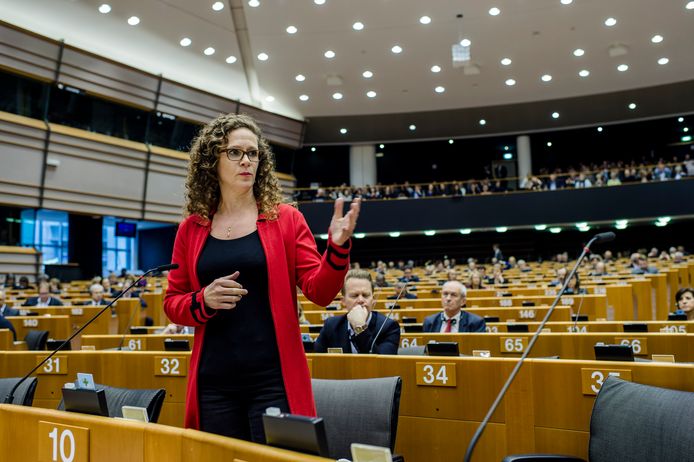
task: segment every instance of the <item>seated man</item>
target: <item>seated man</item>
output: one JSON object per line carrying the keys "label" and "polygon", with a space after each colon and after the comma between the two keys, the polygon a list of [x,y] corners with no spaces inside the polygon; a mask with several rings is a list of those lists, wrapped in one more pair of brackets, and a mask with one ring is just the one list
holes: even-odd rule
{"label": "seated man", "polygon": [[655,266],[650,266],[647,259],[641,255],[637,260],[637,266],[633,267],[632,268],[631,274],[658,274],[658,270]]}
{"label": "seated man", "polygon": [[418,276],[413,274],[412,269],[411,267],[405,267],[403,277],[400,278],[399,281],[404,282],[419,282],[420,280]]}
{"label": "seated man", "polygon": [[13,308],[5,303],[5,291],[0,289],[0,315],[5,317],[10,316],[19,316],[20,314],[19,310]]}
{"label": "seated man", "polygon": [[376,274],[375,285],[377,287],[381,288],[386,287],[390,287],[390,284],[387,282],[384,274],[380,272]]}
{"label": "seated man", "polygon": [[342,348],[343,353],[397,354],[400,340],[400,329],[397,322],[373,310],[375,303],[373,296],[374,286],[369,272],[362,270],[350,270],[346,275],[343,287],[341,304],[347,311],[346,315],[331,317],[326,320],[314,345],[314,352],[326,352],[328,348]]}
{"label": "seated man", "polygon": [[0,314],[0,329],[9,329],[12,333],[13,337],[13,341],[16,341],[16,332],[14,327],[10,321]]}
{"label": "seated man", "polygon": [[105,305],[108,303],[103,299],[104,295],[104,287],[100,284],[92,284],[89,289],[90,294],[92,299],[84,303],[84,305],[94,306]]}
{"label": "seated man", "polygon": [[51,296],[50,291],[49,284],[46,282],[41,282],[39,285],[39,297],[29,297],[22,306],[35,306],[39,307],[56,306],[62,306],[63,304],[59,299]]}
{"label": "seated man", "polygon": [[466,312],[462,308],[466,302],[466,289],[464,285],[457,281],[449,281],[442,287],[441,294],[441,302],[444,311],[425,318],[423,325],[423,332],[444,333],[469,332],[486,332],[486,324],[483,318],[474,314]]}
{"label": "seated man", "polygon": [[405,282],[397,282],[395,286],[395,294],[387,297],[389,299],[418,299],[417,295],[409,292],[409,285]]}

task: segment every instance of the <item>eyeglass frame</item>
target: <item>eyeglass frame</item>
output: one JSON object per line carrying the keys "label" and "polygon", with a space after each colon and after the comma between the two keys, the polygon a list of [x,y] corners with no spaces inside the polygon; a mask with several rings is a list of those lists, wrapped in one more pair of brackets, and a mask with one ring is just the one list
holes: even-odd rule
{"label": "eyeglass frame", "polygon": [[[260,161],[262,157],[265,152],[261,149],[253,149],[246,151],[242,149],[238,148],[229,148],[225,149],[221,149],[219,153],[224,153],[229,161],[236,162],[240,162],[243,160],[244,156],[248,158],[249,162],[255,163]],[[238,151],[242,153],[238,159],[232,159],[230,156],[230,151]],[[250,152],[257,152],[257,159],[251,159]]]}

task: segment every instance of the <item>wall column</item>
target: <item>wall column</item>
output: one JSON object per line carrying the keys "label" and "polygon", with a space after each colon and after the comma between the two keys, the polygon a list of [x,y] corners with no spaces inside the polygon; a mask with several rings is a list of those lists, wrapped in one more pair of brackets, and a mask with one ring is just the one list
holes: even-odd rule
{"label": "wall column", "polygon": [[517,137],[516,141],[518,165],[518,177],[523,178],[527,175],[532,173],[532,163],[531,152],[530,137],[527,135],[522,135]]}
{"label": "wall column", "polygon": [[367,144],[365,145],[354,145],[350,146],[350,181],[351,185],[356,186],[374,185],[377,181],[376,151],[374,144]]}

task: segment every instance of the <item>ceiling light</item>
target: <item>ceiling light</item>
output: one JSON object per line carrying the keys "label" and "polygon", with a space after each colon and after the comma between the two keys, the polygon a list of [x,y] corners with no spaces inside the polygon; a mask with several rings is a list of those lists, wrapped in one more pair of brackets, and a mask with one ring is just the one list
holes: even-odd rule
{"label": "ceiling light", "polygon": [[510,149],[508,145],[506,145],[505,147],[504,145],[504,150],[507,151]]}
{"label": "ceiling light", "polygon": [[302,82],[306,79],[304,75],[300,74],[299,74],[295,76],[295,80],[298,82]]}
{"label": "ceiling light", "polygon": [[410,124],[408,128],[409,128],[410,131],[415,131],[416,129],[416,125],[412,124]]}
{"label": "ceiling light", "polygon": [[327,50],[324,54],[325,57],[329,59],[331,59],[335,57],[335,52],[331,50]]}
{"label": "ceiling light", "polygon": [[379,144],[379,148],[382,149],[384,149],[385,145],[383,144]]}
{"label": "ceiling light", "polygon": [[108,14],[111,10],[111,6],[107,4],[103,4],[99,6],[98,11],[103,14]]}
{"label": "ceiling light", "polygon": [[513,158],[513,154],[511,153],[507,153],[503,154],[503,159],[507,160],[511,160]]}
{"label": "ceiling light", "polygon": [[658,64],[661,65],[665,65],[669,63],[669,59],[665,57],[658,59]]}
{"label": "ceiling light", "polygon": [[628,224],[628,220],[624,219],[619,219],[621,220],[616,220],[615,223],[616,226],[624,226]]}
{"label": "ceiling light", "polygon": [[364,29],[364,24],[360,22],[355,22],[352,26],[353,29],[357,31],[360,31]]}
{"label": "ceiling light", "polygon": [[501,233],[507,232],[508,230],[508,228],[506,227],[496,227],[496,232]]}
{"label": "ceiling light", "polygon": [[683,132],[687,133],[689,130],[689,128],[688,127],[684,127],[683,130]]}
{"label": "ceiling light", "polygon": [[553,112],[551,116],[552,116],[553,119],[558,119],[560,116],[561,115],[557,112]]}
{"label": "ceiling light", "polygon": [[371,90],[366,93],[367,97],[372,98],[376,97],[377,95],[377,93],[375,91]]}
{"label": "ceiling light", "polygon": [[630,67],[626,64],[621,64],[617,66],[617,70],[621,72],[624,72],[628,70],[629,68]]}
{"label": "ceiling light", "polygon": [[512,62],[513,61],[509,58],[504,58],[500,60],[501,64],[505,66],[509,66]]}
{"label": "ceiling light", "polygon": [[584,69],[580,71],[579,71],[578,75],[581,77],[588,77],[590,75],[590,71]]}
{"label": "ceiling light", "polygon": [[431,23],[431,18],[428,16],[423,16],[419,18],[419,22],[424,25],[427,25]]}
{"label": "ceiling light", "polygon": [[449,139],[448,142],[448,143],[452,145],[453,143],[454,145],[454,141],[453,139]]}
{"label": "ceiling light", "polygon": [[212,5],[212,9],[215,11],[221,11],[224,7],[224,3],[217,1]]}
{"label": "ceiling light", "polygon": [[591,227],[586,225],[587,226],[579,227],[578,226],[578,230],[581,232],[586,232],[590,231]]}
{"label": "ceiling light", "polygon": [[552,80],[552,76],[548,74],[546,74],[541,76],[541,80],[544,82],[548,82]]}
{"label": "ceiling light", "polygon": [[341,134],[345,134],[349,131],[345,128],[342,128],[339,130]]}
{"label": "ceiling light", "polygon": [[289,26],[286,28],[286,32],[289,34],[295,34],[299,31],[298,30],[295,26]]}
{"label": "ceiling light", "polygon": [[321,5],[325,4],[326,0],[314,0],[314,3],[317,5]]}
{"label": "ceiling light", "polygon": [[470,40],[466,38],[467,39],[463,39],[460,41],[460,45],[464,47],[468,47],[471,46],[471,42]]}
{"label": "ceiling light", "polygon": [[553,228],[549,228],[549,231],[554,234],[557,234],[561,232],[561,227],[551,227]]}
{"label": "ceiling light", "polygon": [[191,45],[192,44],[192,40],[190,38],[186,37],[184,37],[179,42],[181,46],[186,47]]}
{"label": "ceiling light", "polygon": [[585,54],[585,50],[580,48],[578,48],[573,51],[574,56],[579,57],[583,56]]}
{"label": "ceiling light", "polygon": [[309,96],[305,94],[303,94],[299,96],[300,101],[304,101],[304,102],[309,100]]}
{"label": "ceiling light", "polygon": [[682,117],[678,117],[677,121],[680,123],[684,122],[684,118]]}
{"label": "ceiling light", "polygon": [[603,133],[603,127],[599,126],[598,128],[597,126],[597,131],[601,133],[602,131]]}
{"label": "ceiling light", "polygon": [[489,9],[488,13],[493,16],[496,16],[500,14],[500,9],[496,7],[493,7]]}
{"label": "ceiling light", "polygon": [[396,45],[391,48],[392,53],[397,54],[401,53],[404,50],[398,45]]}
{"label": "ceiling light", "polygon": [[269,95],[267,97],[266,95],[265,101],[268,102],[274,102],[275,100],[275,98],[273,96]]}
{"label": "ceiling light", "polygon": [[227,56],[226,61],[225,59],[226,63],[231,64],[235,63],[237,60],[238,59],[234,56],[232,55],[228,57]]}
{"label": "ceiling light", "polygon": [[659,222],[668,223],[671,221],[671,217],[667,216],[663,216],[665,217],[658,217],[658,219],[657,219]]}
{"label": "ceiling light", "polygon": [[127,21],[129,25],[134,26],[139,24],[140,23],[140,19],[136,16],[131,16]]}
{"label": "ceiling light", "polygon": [[460,234],[466,235],[471,233],[473,231],[470,229],[461,229],[459,230]]}
{"label": "ceiling light", "polygon": [[690,142],[692,140],[692,136],[688,135],[681,137],[681,142]]}
{"label": "ceiling light", "polygon": [[210,56],[214,54],[215,53],[215,49],[212,47],[207,47],[203,52],[205,55]]}
{"label": "ceiling light", "polygon": [[266,61],[269,59],[269,55],[263,52],[262,52],[257,55],[258,60],[262,61]]}
{"label": "ceiling light", "polygon": [[342,93],[338,92],[334,93],[333,92],[332,98],[336,100],[341,100],[343,97]]}
{"label": "ceiling light", "polygon": [[388,233],[390,237],[395,238],[399,237],[401,233],[399,232],[390,232]]}
{"label": "ceiling light", "polygon": [[353,236],[358,239],[361,239],[365,237],[367,235],[364,233],[354,233]]}
{"label": "ceiling light", "polygon": [[654,226],[661,227],[667,226],[668,223],[664,222],[656,221]]}
{"label": "ceiling light", "polygon": [[616,25],[617,21],[615,18],[611,17],[610,17],[605,20],[604,24],[609,27]]}
{"label": "ceiling light", "polygon": [[580,222],[575,224],[575,226],[578,228],[584,228],[588,226],[588,223],[586,222]]}
{"label": "ceiling light", "polygon": [[424,231],[424,235],[427,236],[433,236],[437,233],[436,232],[435,230],[426,230],[428,231]]}
{"label": "ceiling light", "polygon": [[260,4],[259,0],[249,0],[248,3],[249,6],[255,8],[260,6]]}
{"label": "ceiling light", "polygon": [[651,42],[654,43],[660,43],[664,40],[663,36],[656,34],[651,38]]}
{"label": "ceiling light", "polygon": [[634,103],[630,103],[628,106],[629,109],[632,110],[636,109],[637,105]]}
{"label": "ceiling light", "polygon": [[433,65],[435,66],[432,66],[430,70],[431,70],[432,73],[439,73],[441,71],[441,67],[437,65]]}
{"label": "ceiling light", "polygon": [[561,4],[566,5],[568,5],[572,3],[574,1],[572,0],[561,0]]}
{"label": "ceiling light", "polygon": [[311,147],[311,152],[316,152],[316,147]]}
{"label": "ceiling light", "polygon": [[685,8],[689,10],[694,10],[694,1],[690,1],[686,4]]}
{"label": "ceiling light", "polygon": [[367,70],[362,73],[362,75],[363,77],[368,79],[372,77],[373,77],[373,72],[368,70]]}
{"label": "ceiling light", "polygon": [[546,229],[547,227],[547,225],[543,224],[539,224],[534,226],[535,230],[542,231]]}
{"label": "ceiling light", "polygon": [[510,78],[506,80],[505,83],[508,86],[512,86],[516,84],[516,80]]}
{"label": "ceiling light", "polygon": [[485,123],[487,123],[485,119],[480,119],[479,122],[479,124],[483,126],[487,124]]}
{"label": "ceiling light", "polygon": [[547,147],[551,147],[552,146],[552,142],[550,141],[549,141],[546,143]]}
{"label": "ceiling light", "polygon": [[436,93],[441,93],[445,92],[445,88],[442,86],[438,86],[434,89]]}

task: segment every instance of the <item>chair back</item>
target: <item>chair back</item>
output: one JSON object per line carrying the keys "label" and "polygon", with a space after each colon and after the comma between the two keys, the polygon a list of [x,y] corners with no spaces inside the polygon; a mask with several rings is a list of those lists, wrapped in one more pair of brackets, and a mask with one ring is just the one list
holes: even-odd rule
{"label": "chair back", "polygon": [[311,379],[318,416],[323,418],[328,442],[330,458],[342,458],[351,459],[350,444],[360,443],[390,448],[393,452],[395,444],[402,382],[400,377],[387,377],[367,379],[341,380]]}
{"label": "chair back", "polygon": [[48,338],[49,332],[44,330],[29,330],[26,335],[24,339],[27,345],[27,350],[45,350]]}
{"label": "chair back", "polygon": [[[14,404],[26,406],[32,406],[35,391],[37,384],[37,377],[30,377],[18,387],[14,394],[14,398],[11,404]],[[10,391],[21,378],[0,378],[0,403],[4,402],[7,395]]]}
{"label": "chair back", "polygon": [[[126,405],[146,408],[150,422],[156,423],[158,419],[166,394],[165,389],[138,389],[120,388],[103,385],[95,384],[96,390],[104,389],[109,412],[109,417],[123,417],[122,412],[122,406]],[[61,400],[58,407],[59,410],[64,410],[64,402]]]}
{"label": "chair back", "polygon": [[694,393],[649,386],[622,380],[615,377],[609,377],[604,383],[594,403],[590,426],[589,461],[594,462],[619,461],[675,461],[694,460],[694,434],[691,429],[694,418]]}

